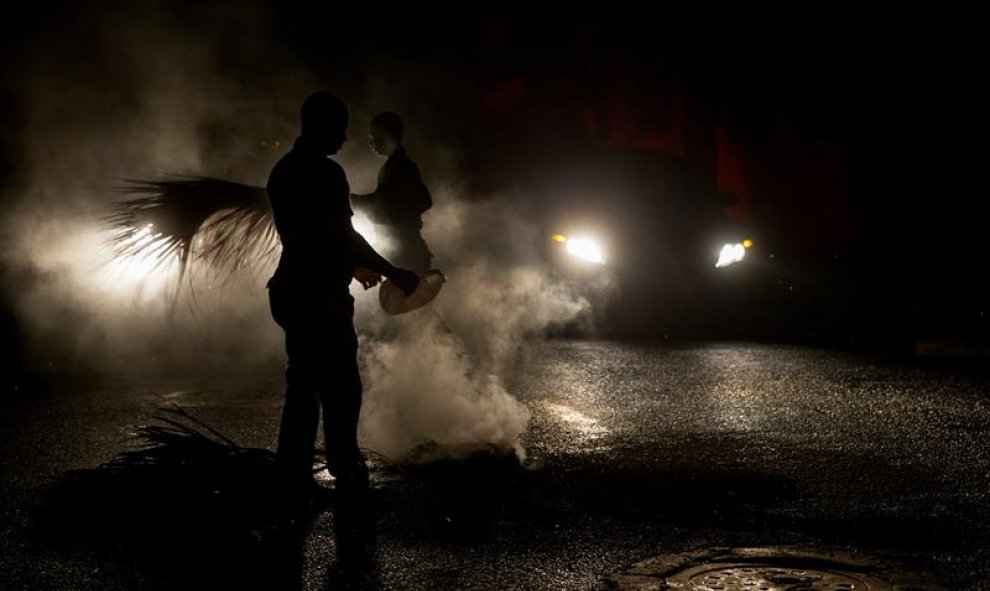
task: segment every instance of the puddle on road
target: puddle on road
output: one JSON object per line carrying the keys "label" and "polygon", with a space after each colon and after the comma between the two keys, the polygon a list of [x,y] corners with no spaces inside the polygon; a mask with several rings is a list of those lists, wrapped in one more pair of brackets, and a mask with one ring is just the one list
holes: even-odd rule
{"label": "puddle on road", "polygon": [[544,406],[555,419],[564,424],[567,430],[578,437],[581,443],[589,443],[594,442],[610,432],[599,420],[581,412],[573,407],[557,403],[548,403]]}
{"label": "puddle on road", "polygon": [[566,405],[555,403],[547,403],[546,406],[555,417],[565,423],[571,428],[576,430],[586,435],[600,435],[608,433],[608,429],[601,425],[598,420],[580,412],[572,407]]}

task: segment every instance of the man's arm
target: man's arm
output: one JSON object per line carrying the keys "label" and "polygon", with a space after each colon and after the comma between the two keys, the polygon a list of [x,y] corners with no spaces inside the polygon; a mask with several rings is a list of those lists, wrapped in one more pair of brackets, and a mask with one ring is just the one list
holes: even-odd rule
{"label": "man's arm", "polygon": [[354,229],[352,224],[349,223],[346,229],[348,242],[353,259],[357,265],[364,267],[382,275],[388,276],[397,268],[373,249],[363,236]]}
{"label": "man's arm", "polygon": [[358,265],[351,276],[360,283],[365,290],[369,289],[381,283],[382,279],[382,275]]}
{"label": "man's arm", "polygon": [[412,294],[418,286],[420,280],[417,274],[406,269],[395,267],[373,249],[363,236],[354,229],[352,225],[348,224],[349,235],[348,236],[353,258],[357,265],[389,278],[393,282],[408,295]]}
{"label": "man's arm", "polygon": [[334,161],[326,161],[324,170],[330,171],[327,184],[331,195],[337,194],[342,201],[334,201],[338,210],[331,216],[335,219],[336,232],[332,232],[334,244],[330,247],[341,249],[354,268],[363,267],[387,277],[408,295],[414,292],[419,283],[419,276],[411,271],[396,267],[375,251],[368,243],[353,227],[351,220],[352,211],[345,197],[349,195],[349,187],[342,168]]}

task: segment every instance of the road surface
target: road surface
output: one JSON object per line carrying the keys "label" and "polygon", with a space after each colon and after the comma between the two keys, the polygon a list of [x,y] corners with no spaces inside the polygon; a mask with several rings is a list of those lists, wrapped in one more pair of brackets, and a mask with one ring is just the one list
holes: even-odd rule
{"label": "road surface", "polygon": [[99,528],[64,533],[73,544],[44,543],[31,534],[35,488],[72,469],[97,466],[125,447],[128,430],[148,419],[163,393],[245,446],[270,446],[274,439],[281,393],[280,376],[210,380],[118,379],[99,382],[54,378],[7,394],[1,402],[0,589],[160,589],[269,587],[315,589],[595,589],[609,573],[654,555],[714,547],[791,546],[851,551],[924,568],[950,589],[985,589],[990,572],[990,374],[985,368],[886,356],[767,345],[725,344],[673,347],[605,342],[557,341],[536,347],[508,386],[534,413],[524,443],[531,457],[524,468],[503,457],[490,456],[401,471],[376,467],[373,525],[361,534],[361,558],[350,558],[337,531],[333,510],[319,514],[297,552],[270,561],[268,546],[243,551],[216,547],[216,557],[199,547],[194,560],[180,546],[196,547],[196,528],[176,532],[156,521],[167,548],[140,545]]}

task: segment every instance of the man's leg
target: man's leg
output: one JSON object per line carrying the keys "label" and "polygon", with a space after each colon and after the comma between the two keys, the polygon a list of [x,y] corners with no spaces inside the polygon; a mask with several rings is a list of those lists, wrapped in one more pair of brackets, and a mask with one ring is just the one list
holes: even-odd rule
{"label": "man's leg", "polygon": [[273,317],[285,331],[288,362],[286,373],[287,387],[279,431],[276,456],[277,469],[284,485],[297,494],[306,494],[313,481],[313,452],[319,420],[320,350],[314,335],[313,323],[306,316],[291,292],[272,287],[270,291],[270,301]]}
{"label": "man's leg", "polygon": [[312,369],[303,364],[295,363],[291,358],[286,373],[287,387],[279,431],[277,447],[277,466],[281,477],[287,485],[304,495],[313,483],[313,454],[319,419],[318,382]]}
{"label": "man's leg", "polygon": [[334,341],[333,356],[328,362],[330,370],[321,389],[325,441],[329,471],[336,477],[338,487],[356,486],[365,487],[368,483],[367,467],[358,447],[357,433],[362,397],[362,388],[357,359],[357,340],[352,323],[338,328],[335,335],[327,335]]}

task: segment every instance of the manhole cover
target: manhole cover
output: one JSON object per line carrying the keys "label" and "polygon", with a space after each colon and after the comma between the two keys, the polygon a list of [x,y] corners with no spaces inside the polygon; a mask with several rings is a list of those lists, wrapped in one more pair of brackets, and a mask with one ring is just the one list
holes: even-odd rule
{"label": "manhole cover", "polygon": [[741,564],[709,564],[683,571],[667,579],[668,585],[682,588],[693,591],[877,591],[881,589],[888,590],[889,586],[871,582],[861,575],[837,571],[819,569],[783,567],[771,564],[739,563]]}
{"label": "manhole cover", "polygon": [[635,564],[606,578],[603,587],[610,590],[631,591],[946,591],[927,574],[903,566],[876,560],[863,555],[802,548],[764,547],[760,548],[714,548],[677,554],[665,554]]}

